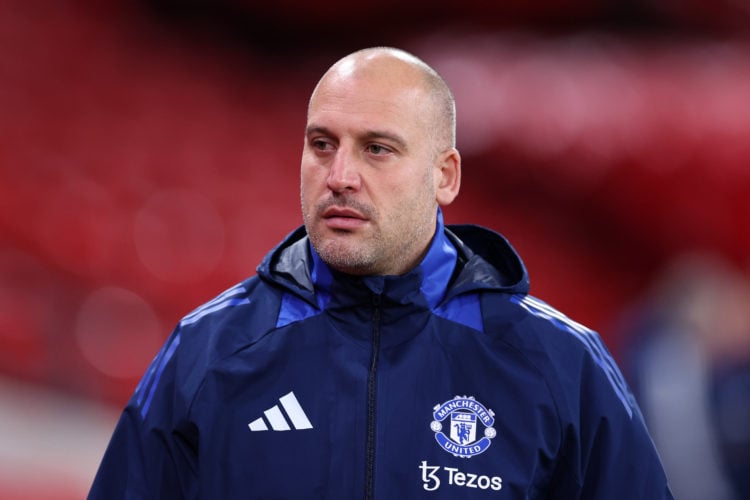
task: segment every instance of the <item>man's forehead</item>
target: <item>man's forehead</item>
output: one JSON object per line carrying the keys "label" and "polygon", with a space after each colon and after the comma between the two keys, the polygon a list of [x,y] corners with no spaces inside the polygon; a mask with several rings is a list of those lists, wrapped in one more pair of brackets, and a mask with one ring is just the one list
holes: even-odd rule
{"label": "man's forehead", "polygon": [[400,137],[402,142],[406,142],[406,138],[412,136],[420,130],[425,128],[427,115],[416,99],[407,95],[395,96],[375,96],[367,94],[357,94],[350,96],[342,96],[337,94],[321,93],[311,104],[307,117],[308,129],[326,130],[335,135],[351,134],[361,137],[380,135],[385,136],[390,135]]}
{"label": "man's forehead", "polygon": [[341,77],[332,75],[329,79],[322,81],[311,97],[309,110],[322,109],[334,109],[338,106],[343,106],[353,113],[360,112],[377,111],[399,113],[409,112],[413,110],[420,113],[424,112],[423,105],[429,105],[430,100],[425,88],[412,82],[395,81],[387,78],[381,78]]}
{"label": "man's forehead", "polygon": [[323,127],[338,133],[344,130],[361,136],[371,133],[389,132],[404,139],[419,134],[418,129],[424,129],[428,120],[432,118],[432,102],[422,80],[398,73],[382,72],[360,71],[353,60],[342,60],[334,72],[330,72],[321,81],[311,97],[308,110],[308,123],[318,128]]}

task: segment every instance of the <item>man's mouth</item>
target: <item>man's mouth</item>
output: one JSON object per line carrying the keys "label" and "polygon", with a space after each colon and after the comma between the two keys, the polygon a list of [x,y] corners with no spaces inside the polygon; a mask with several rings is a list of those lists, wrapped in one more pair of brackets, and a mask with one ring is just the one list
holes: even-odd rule
{"label": "man's mouth", "polygon": [[363,214],[357,210],[346,207],[340,207],[332,206],[323,211],[322,216],[327,227],[331,229],[342,230],[352,230],[360,227],[364,225],[368,222],[368,218]]}

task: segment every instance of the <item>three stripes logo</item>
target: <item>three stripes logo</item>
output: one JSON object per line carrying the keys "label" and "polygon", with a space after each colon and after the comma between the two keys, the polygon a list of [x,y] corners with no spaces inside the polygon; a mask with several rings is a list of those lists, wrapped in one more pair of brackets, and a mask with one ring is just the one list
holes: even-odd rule
{"label": "three stripes logo", "polygon": [[283,413],[277,404],[264,412],[265,420],[262,416],[248,424],[250,431],[269,431],[268,423],[273,431],[289,431],[293,428],[297,430],[312,429],[313,426],[292,391],[279,399],[280,404],[284,411]]}

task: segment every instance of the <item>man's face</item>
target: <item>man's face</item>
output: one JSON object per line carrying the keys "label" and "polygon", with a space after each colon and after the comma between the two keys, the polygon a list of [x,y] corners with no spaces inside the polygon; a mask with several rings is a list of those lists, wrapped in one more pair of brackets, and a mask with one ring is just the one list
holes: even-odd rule
{"label": "man's face", "polygon": [[434,234],[436,222],[435,150],[428,127],[435,118],[423,88],[406,78],[385,79],[386,82],[343,75],[335,75],[323,80],[311,100],[301,165],[301,202],[304,221],[312,244],[323,260],[336,269],[350,274],[367,275],[396,275],[405,273],[420,262]]}

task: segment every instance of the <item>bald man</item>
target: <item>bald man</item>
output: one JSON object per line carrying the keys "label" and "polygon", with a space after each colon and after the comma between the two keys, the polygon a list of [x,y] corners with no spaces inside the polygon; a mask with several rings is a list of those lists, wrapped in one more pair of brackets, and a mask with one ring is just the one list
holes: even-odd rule
{"label": "bald man", "polygon": [[89,498],[324,499],[504,498],[509,499],[671,499],[662,468],[630,390],[597,334],[528,294],[528,277],[520,258],[501,235],[473,225],[445,227],[441,210],[458,196],[462,163],[455,144],[455,105],[449,88],[435,71],[413,55],[393,48],[370,48],[350,54],[332,65],[317,85],[309,102],[301,169],[301,205],[304,224],[271,251],[252,276],[184,317],[154,360],[122,414],[93,485]]}

